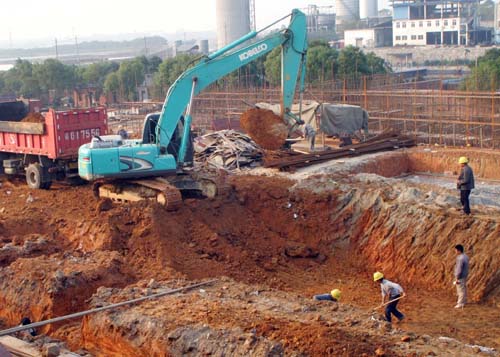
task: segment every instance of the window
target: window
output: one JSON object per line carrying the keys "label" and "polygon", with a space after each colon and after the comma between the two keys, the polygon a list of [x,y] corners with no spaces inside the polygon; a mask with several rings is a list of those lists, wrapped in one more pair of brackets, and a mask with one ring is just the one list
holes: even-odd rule
{"label": "window", "polygon": [[411,40],[416,40],[417,38],[417,36],[415,35],[411,35]]}
{"label": "window", "polygon": [[396,36],[396,41],[400,41],[401,40],[401,36]]}
{"label": "window", "polygon": [[403,35],[402,38],[403,41],[406,41],[407,40],[407,36],[405,35]]}
{"label": "window", "polygon": [[423,40],[424,38],[424,36],[422,35],[418,35],[418,40]]}
{"label": "window", "polygon": [[415,22],[411,22],[411,27],[414,28],[415,26]]}
{"label": "window", "polygon": [[436,26],[440,26],[440,21],[438,20],[436,20],[435,23]]}
{"label": "window", "polygon": [[427,22],[427,27],[431,27],[432,26],[432,22],[430,21]]}
{"label": "window", "polygon": [[419,21],[419,27],[423,27],[423,21]]}
{"label": "window", "polygon": [[444,26],[448,26],[448,20],[444,20]]}
{"label": "window", "polygon": [[396,28],[400,28],[400,22],[396,22]]}
{"label": "window", "polygon": [[403,28],[406,28],[406,22],[403,22],[402,25]]}
{"label": "window", "polygon": [[452,19],[452,25],[455,26],[457,25],[457,22],[455,18],[453,21]]}

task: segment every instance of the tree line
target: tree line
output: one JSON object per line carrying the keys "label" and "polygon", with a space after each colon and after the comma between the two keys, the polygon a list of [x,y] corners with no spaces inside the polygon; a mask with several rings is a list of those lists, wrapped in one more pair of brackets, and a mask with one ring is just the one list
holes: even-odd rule
{"label": "tree line", "polygon": [[[61,98],[65,96],[71,96],[74,89],[90,87],[95,89],[97,95],[106,94],[115,100],[132,101],[138,100],[137,87],[143,83],[147,74],[154,76],[150,90],[155,100],[163,100],[168,89],[182,72],[196,63],[199,55],[182,54],[162,61],[158,56],[149,57],[143,56],[119,63],[110,61],[105,61],[82,66],[64,64],[56,59],[48,59],[40,63],[32,63],[26,60],[18,59],[13,67],[7,71],[0,72],[0,94],[13,94],[27,98],[46,98],[50,90],[52,98]],[[372,53],[367,54],[358,48],[350,46],[340,50],[329,47],[327,43],[318,41],[310,44],[307,57],[306,82],[312,83],[335,79],[351,78],[371,74],[385,73],[389,70],[383,59]],[[247,85],[279,85],[281,74],[280,48],[232,73],[222,80],[241,84],[242,80]]]}

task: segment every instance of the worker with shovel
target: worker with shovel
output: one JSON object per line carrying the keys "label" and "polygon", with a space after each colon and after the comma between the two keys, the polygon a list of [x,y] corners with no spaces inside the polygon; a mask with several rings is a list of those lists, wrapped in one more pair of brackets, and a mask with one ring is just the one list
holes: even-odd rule
{"label": "worker with shovel", "polygon": [[[382,295],[382,304],[375,309],[380,308],[385,306],[385,317],[387,322],[392,323],[391,314],[395,316],[399,321],[403,320],[405,316],[397,309],[398,301],[405,296],[404,292],[401,286],[386,279],[384,277],[383,273],[377,271],[373,274],[373,278],[374,282],[380,283]],[[389,300],[386,302],[386,298]]]}

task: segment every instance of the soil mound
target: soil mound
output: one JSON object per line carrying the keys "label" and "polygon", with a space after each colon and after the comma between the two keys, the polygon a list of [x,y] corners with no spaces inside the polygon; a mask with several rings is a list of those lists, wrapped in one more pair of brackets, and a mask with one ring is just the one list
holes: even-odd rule
{"label": "soil mound", "polygon": [[281,117],[280,117],[270,110],[256,108],[252,108],[241,115],[240,120],[240,125],[251,138],[259,145],[265,149],[272,150],[277,150],[283,146],[288,135],[288,129]]}
{"label": "soil mound", "polygon": [[26,117],[21,120],[21,122],[34,123],[44,123],[45,119],[43,115],[39,113],[29,113]]}

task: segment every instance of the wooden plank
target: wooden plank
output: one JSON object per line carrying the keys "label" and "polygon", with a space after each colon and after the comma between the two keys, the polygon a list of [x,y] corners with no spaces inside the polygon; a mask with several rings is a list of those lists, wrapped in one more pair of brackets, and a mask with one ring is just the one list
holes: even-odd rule
{"label": "wooden plank", "polygon": [[15,356],[38,357],[42,356],[41,352],[30,344],[20,339],[10,336],[2,336],[0,339],[0,344],[9,351]]}
{"label": "wooden plank", "polygon": [[44,134],[44,123],[40,123],[18,122],[4,121],[0,121],[0,131],[5,132],[15,133],[30,134],[36,134],[40,135]]}

